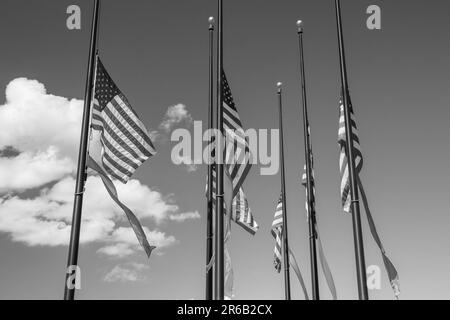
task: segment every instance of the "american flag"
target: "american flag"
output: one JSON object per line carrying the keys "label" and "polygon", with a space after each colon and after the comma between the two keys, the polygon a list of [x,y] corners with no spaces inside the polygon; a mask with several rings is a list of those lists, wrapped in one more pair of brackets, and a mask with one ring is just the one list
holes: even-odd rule
{"label": "american flag", "polygon": [[[319,256],[323,273],[327,283],[329,289],[335,301],[337,298],[337,294],[335,285],[333,277],[327,260],[324,251],[316,219],[314,222],[313,220],[315,232],[315,238],[317,239],[318,245]],[[310,157],[311,173],[311,181],[312,193],[310,206],[314,217],[315,215],[315,197],[316,193],[315,186],[314,159],[312,150],[311,135],[309,124],[308,124],[308,136],[309,144],[310,148],[308,152],[308,156]],[[307,167],[305,163],[302,179],[302,184],[305,188],[306,195],[305,198],[305,207],[308,219],[310,219],[311,215],[309,211],[308,198],[307,175]]]}
{"label": "american flag", "polygon": [[[275,214],[274,219],[272,225],[271,233],[275,240],[274,255],[274,266],[277,272],[280,273],[282,266],[282,261],[283,253],[282,255],[283,243],[282,245],[283,237],[283,229],[284,225],[283,214],[283,195],[281,194],[277,205]],[[309,299],[307,291],[302,275],[300,268],[294,255],[291,249],[292,248],[288,248],[289,254],[289,267],[292,267],[298,279],[303,291],[306,300],[310,300]]]}
{"label": "american flag", "polygon": [[282,194],[280,197],[276,209],[271,232],[275,240],[274,255],[274,265],[277,272],[280,273],[282,265],[282,250],[283,228],[283,207]]}
{"label": "american flag", "polygon": [[[237,195],[232,199],[231,214],[231,220],[248,232],[252,235],[255,235],[259,228],[258,224],[254,219],[246,197],[241,186]],[[225,293],[226,299],[231,299],[234,295],[234,279],[230,252],[227,244],[231,235],[231,231],[228,227],[228,222],[227,220],[226,229],[227,233],[224,240],[225,245],[224,249],[225,265]],[[216,207],[216,166],[212,165],[212,193],[213,197],[212,202],[213,217],[215,217]],[[214,256],[208,264],[207,269],[208,270],[213,266]],[[208,196],[208,182],[207,180],[206,189],[206,196]],[[224,213],[227,214],[226,204],[224,201]]]}
{"label": "american flag", "polygon": [[[353,151],[355,158],[356,178],[358,186],[357,186],[361,194],[362,202],[368,219],[370,230],[375,241],[381,252],[383,259],[394,294],[397,299],[400,294],[399,279],[397,270],[387,255],[377,231],[369,206],[366,194],[359,176],[363,166],[363,160],[357,128],[352,105],[349,97],[348,97],[351,121],[353,146]],[[341,183],[341,195],[343,210],[347,213],[351,213],[351,200],[349,174],[348,159],[346,152],[347,144],[345,123],[346,124],[344,111],[343,98],[341,97],[339,104],[340,108],[339,129],[339,137],[338,142],[340,146],[340,161]]]}
{"label": "american flag", "polygon": [[[345,124],[346,125],[343,101],[341,97],[339,104],[340,108],[339,127],[339,137],[338,142],[340,146],[340,157],[339,161],[341,177],[341,184],[340,188],[342,205],[344,212],[349,213],[351,212],[351,203],[350,184],[347,151],[346,129]],[[363,165],[363,161],[357,128],[352,105],[348,97],[351,118],[353,149],[355,160],[356,173],[359,174]]]}
{"label": "american flag", "polygon": [[241,188],[251,168],[252,157],[250,151],[248,142],[244,132],[240,118],[235,105],[227,79],[223,70],[222,72],[222,84],[224,129],[226,141],[225,156],[227,172],[232,181],[233,189],[233,198],[241,192]]}
{"label": "american flag", "polygon": [[145,127],[138,117],[125,97],[117,87],[105,69],[98,56],[95,81],[95,95],[93,101],[93,106],[91,126],[94,131],[98,131],[102,148],[101,155],[101,165],[89,155],[88,166],[100,176],[110,196],[122,209],[126,215],[130,224],[140,243],[149,257],[155,247],[149,245],[145,232],[137,218],[131,210],[119,200],[118,193],[110,176],[126,184],[137,169],[150,157],[155,154],[155,150]]}
{"label": "american flag", "polygon": [[147,130],[125,97],[115,84],[104,67],[100,59],[98,57],[95,84],[95,95],[92,116],[92,128],[101,132],[101,140],[103,149],[102,160],[103,167],[109,175],[123,183],[127,183],[137,169],[148,159],[156,153],[154,147]]}
{"label": "american flag", "polygon": [[[241,187],[237,195],[233,198],[232,202],[231,215],[231,219],[245,230],[251,234],[255,235],[259,228],[258,224],[255,220],[253,216],[252,212],[248,204],[248,201],[244,192],[243,188]],[[212,176],[213,204],[213,210],[215,213],[216,199],[216,170],[214,165],[213,167],[212,172],[213,178]],[[225,202],[224,204],[224,212],[226,212],[227,208],[225,208]]]}
{"label": "american flag", "polygon": [[[223,122],[225,137],[225,148],[224,152],[226,176],[230,181],[231,189],[231,208],[227,208],[224,202],[224,210],[225,214],[229,210],[231,219],[254,236],[259,227],[254,219],[242,186],[251,168],[251,155],[239,115],[235,106],[229,85],[223,70],[222,71],[222,84],[223,108]],[[224,240],[225,244],[224,252],[226,265],[225,266],[225,296],[230,300],[234,295],[233,271],[231,263],[231,258],[227,244],[232,234],[227,221],[227,233]],[[216,207],[216,200],[217,188],[216,184],[217,166],[213,164],[212,171],[212,178],[213,210],[215,213]]]}
{"label": "american flag", "polygon": [[[311,204],[311,208],[314,213],[315,209],[315,183],[313,158],[313,154],[311,148],[308,153],[309,158],[310,156],[311,172],[311,183],[312,187]],[[308,220],[310,216],[310,215],[308,203],[308,198],[307,177],[307,167],[305,163],[302,178],[302,184],[305,188],[306,192],[305,203],[305,207],[307,214]],[[308,124],[308,126],[308,135],[307,139],[309,140],[309,144],[311,147],[310,128]]]}
{"label": "american flag", "polygon": [[[302,184],[305,188],[306,192],[306,196],[305,199],[306,199],[305,203],[305,207],[308,220],[310,217],[310,215],[308,203],[308,197],[307,178],[307,173],[306,175],[307,168],[305,164],[304,168],[304,172],[302,176]],[[312,179],[311,183],[312,187],[311,206],[312,211],[314,212],[315,208],[315,186],[314,171],[312,168]]]}
{"label": "american flag", "polygon": [[[247,231],[253,235],[258,231],[259,227],[253,216],[243,189],[242,185],[251,168],[251,155],[247,139],[244,132],[241,121],[234,102],[229,85],[224,72],[222,72],[222,76],[223,86],[222,85],[223,103],[224,129],[226,138],[225,145],[225,163],[226,175],[231,181],[233,187],[232,196],[231,219]],[[216,199],[216,166],[213,166],[212,174],[213,196],[213,208],[215,211]]]}

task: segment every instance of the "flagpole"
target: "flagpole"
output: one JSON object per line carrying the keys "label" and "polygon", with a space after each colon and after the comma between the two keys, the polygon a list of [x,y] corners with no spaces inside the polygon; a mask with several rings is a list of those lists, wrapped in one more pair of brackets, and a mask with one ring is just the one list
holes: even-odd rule
{"label": "flagpole", "polygon": [[216,183],[217,188],[216,203],[216,218],[215,237],[216,237],[215,246],[215,300],[224,300],[224,210],[224,179],[223,148],[223,106],[222,83],[223,59],[223,0],[218,0],[218,24],[217,59],[217,127],[219,134],[222,134],[217,140],[219,145],[217,155],[218,163],[216,164],[217,168]]}
{"label": "flagpole", "polygon": [[364,252],[363,239],[360,214],[359,197],[356,175],[355,160],[353,145],[351,119],[349,104],[349,97],[348,82],[346,66],[343,33],[340,4],[340,0],[335,0],[337,26],[338,32],[339,49],[340,59],[340,68],[342,88],[342,96],[345,116],[346,134],[348,161],[351,197],[353,231],[357,273],[358,293],[360,300],[369,300],[367,285],[365,259]]}
{"label": "flagpole", "polygon": [[307,200],[309,219],[309,231],[310,253],[311,273],[312,295],[313,300],[320,300],[319,287],[318,271],[316,242],[317,234],[315,229],[316,219],[315,211],[311,204],[312,204],[312,197],[313,193],[312,182],[312,174],[311,151],[309,125],[307,106],[306,83],[303,43],[303,33],[304,29],[302,21],[297,21],[298,34],[299,40],[300,63],[301,81],[302,89],[303,111],[304,139],[305,152],[306,174]]}
{"label": "flagpole", "polygon": [[282,236],[283,242],[283,260],[284,268],[285,290],[285,300],[291,300],[290,283],[290,274],[289,251],[288,237],[287,216],[286,186],[285,181],[285,172],[284,149],[284,140],[282,112],[282,84],[280,81],[277,85],[277,89],[279,109],[279,116],[280,138],[279,145],[280,143],[281,178],[282,199],[283,203],[283,232]]}
{"label": "flagpole", "polygon": [[[100,0],[95,0],[91,34],[90,48],[86,84],[83,116],[78,161],[77,176],[73,212],[69,250],[67,268],[73,267],[77,267],[78,261],[79,240],[80,236],[83,196],[84,194],[86,175],[86,163],[89,133],[89,125],[91,112],[91,106],[95,69],[95,62],[97,43],[97,37],[100,2]],[[64,300],[74,300],[75,296],[75,289],[68,286],[68,282],[73,274],[66,273],[65,289],[64,296]]]}
{"label": "flagpole", "polygon": [[[213,176],[212,174],[213,164],[208,164],[208,189],[207,202],[207,233],[206,256],[206,264],[209,265],[213,256],[213,186],[212,180]],[[212,129],[214,120],[213,105],[214,107],[214,96],[213,92],[214,88],[214,60],[213,56],[214,50],[214,18],[210,17],[208,20],[209,24],[209,95],[208,118],[208,129]],[[206,279],[206,300],[213,300],[213,272],[211,267],[207,270]]]}

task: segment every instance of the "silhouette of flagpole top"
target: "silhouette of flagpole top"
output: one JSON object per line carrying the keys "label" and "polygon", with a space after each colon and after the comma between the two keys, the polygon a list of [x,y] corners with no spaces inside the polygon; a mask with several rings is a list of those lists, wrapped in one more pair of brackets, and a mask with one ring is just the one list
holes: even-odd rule
{"label": "silhouette of flagpole top", "polygon": [[302,33],[303,31],[304,25],[302,20],[298,20],[296,23],[298,30],[299,33]]}
{"label": "silhouette of flagpole top", "polygon": [[278,92],[281,92],[282,90],[282,86],[283,86],[282,82],[278,82],[277,85]]}
{"label": "silhouette of flagpole top", "polygon": [[215,22],[214,16],[213,18],[212,16],[208,18],[208,21],[211,26],[214,26]]}

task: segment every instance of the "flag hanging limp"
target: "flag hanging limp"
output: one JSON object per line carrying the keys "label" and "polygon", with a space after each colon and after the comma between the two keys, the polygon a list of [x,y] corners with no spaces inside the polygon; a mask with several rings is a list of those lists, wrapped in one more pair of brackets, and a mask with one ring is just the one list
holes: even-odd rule
{"label": "flag hanging limp", "polygon": [[[308,192],[307,169],[306,164],[304,167],[304,172],[302,176],[302,184],[305,188],[306,192],[305,202],[305,206],[307,214],[307,219],[310,219],[313,215],[315,218],[315,207],[316,201],[315,184],[314,159],[311,146],[309,151],[308,149],[309,162],[311,166],[310,169],[311,173],[310,174],[312,191],[310,204],[308,206],[308,201],[309,197]],[[316,234],[314,236],[318,243],[319,258],[321,263],[322,271],[324,275],[328,287],[333,298],[333,300],[337,300],[337,293],[333,277],[328,262],[326,258],[321,239],[317,221],[318,220],[314,219],[314,229]],[[312,146],[311,139],[311,134],[309,124],[308,125],[308,135],[309,145]],[[311,207],[311,212],[309,212]]]}
{"label": "flag hanging limp", "polygon": [[[371,234],[380,250],[382,255],[383,260],[395,297],[398,298],[400,294],[399,279],[398,272],[389,258],[386,253],[379,236],[369,207],[367,197],[360,178],[360,173],[363,166],[363,158],[361,150],[359,137],[350,96],[348,96],[348,100],[351,122],[353,146],[353,152],[355,156],[355,162],[357,186],[361,194],[363,204],[367,217]],[[343,211],[347,213],[351,213],[351,201],[349,172],[347,150],[346,126],[344,108],[342,96],[339,103],[340,112],[339,123],[339,137],[338,142],[340,146],[340,163],[341,181],[341,198]]]}
{"label": "flag hanging limp", "polygon": [[[281,272],[282,264],[282,252],[283,230],[283,226],[284,222],[283,217],[283,206],[282,195],[281,195],[278,202],[275,213],[274,218],[272,225],[271,233],[275,240],[274,255],[274,264],[275,270],[279,273]],[[309,300],[309,298],[303,277],[295,257],[291,249],[289,247],[289,264],[294,270],[301,286],[305,297],[305,300]]]}
{"label": "flag hanging limp", "polygon": [[139,221],[132,211],[120,201],[115,187],[111,178],[116,179],[123,183],[127,183],[134,173],[142,164],[156,153],[152,142],[146,128],[137,115],[126,98],[115,84],[102,64],[98,56],[95,77],[95,94],[94,98],[91,125],[92,130],[91,137],[99,136],[99,149],[91,148],[94,143],[91,139],[91,147],[89,148],[88,167],[100,176],[110,196],[124,211],[140,243],[149,258],[154,248],[148,242],[145,233]]}
{"label": "flag hanging limp", "polygon": [[[251,168],[252,158],[247,137],[246,138],[245,133],[224,71],[222,69],[223,123],[225,145],[223,149],[223,155],[225,171],[224,192],[224,212],[226,216],[226,222],[224,225],[225,241],[225,295],[227,299],[233,298],[234,294],[233,271],[230,252],[228,244],[231,238],[231,221],[233,221],[253,236],[258,231],[259,227],[252,214],[247,198],[243,189],[243,184]],[[217,191],[216,184],[217,166],[213,165],[212,170],[213,212],[215,212]],[[212,150],[221,150],[220,146],[216,145]],[[212,260],[207,267],[208,271],[212,266]],[[213,143],[218,144],[220,140],[216,138]]]}

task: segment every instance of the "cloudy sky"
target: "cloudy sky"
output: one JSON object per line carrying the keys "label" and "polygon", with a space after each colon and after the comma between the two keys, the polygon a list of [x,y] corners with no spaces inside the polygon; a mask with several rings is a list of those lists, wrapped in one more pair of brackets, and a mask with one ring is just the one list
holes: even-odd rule
{"label": "cloudy sky", "polygon": [[[142,0],[124,1],[110,0],[102,4],[99,48],[103,63],[156,139],[157,155],[139,169],[130,184],[117,186],[121,198],[140,218],[151,242],[159,247],[150,260],[146,259],[122,213],[108,197],[98,177],[89,178],[86,187],[79,262],[82,272],[82,290],[77,293],[79,299],[202,299],[204,295],[205,231],[204,166],[175,166],[170,160],[172,131],[179,127],[191,129],[193,120],[207,121],[208,17],[216,13],[215,0]],[[449,196],[448,143],[450,47],[447,35],[449,4],[445,0],[391,1],[342,0],[342,5],[351,95],[355,109],[365,161],[362,177],[379,231],[387,251],[399,271],[403,299],[448,299],[450,259],[446,251],[450,238]],[[0,12],[0,36],[3,44],[0,57],[0,299],[62,299],[72,208],[75,170],[80,128],[93,1],[39,0],[3,0]],[[308,238],[304,207],[304,191],[298,183],[303,160],[297,42],[295,20],[305,20],[305,45],[307,84],[316,175],[318,220],[325,248],[336,283],[339,298],[352,299],[357,297],[351,219],[340,211],[337,132],[338,121],[339,69],[333,1],[249,0],[242,2],[227,0],[225,4],[225,69],[245,128],[277,129],[276,81],[285,83],[285,132],[290,245],[296,254],[309,287]],[[283,299],[283,280],[273,269],[273,244],[270,227],[280,190],[279,176],[261,176],[256,165],[245,183],[245,189],[261,231],[253,238],[235,226],[232,236],[231,245],[237,299]],[[366,7],[376,3],[382,7],[382,31],[369,31],[366,27]],[[78,4],[82,11],[82,30],[69,31],[66,27],[66,7]],[[383,265],[363,217],[367,265]],[[384,271],[382,289],[369,292],[372,299],[392,299],[392,294]],[[299,284],[293,279],[293,298],[303,299]],[[321,286],[323,298],[330,298],[322,277]]]}

